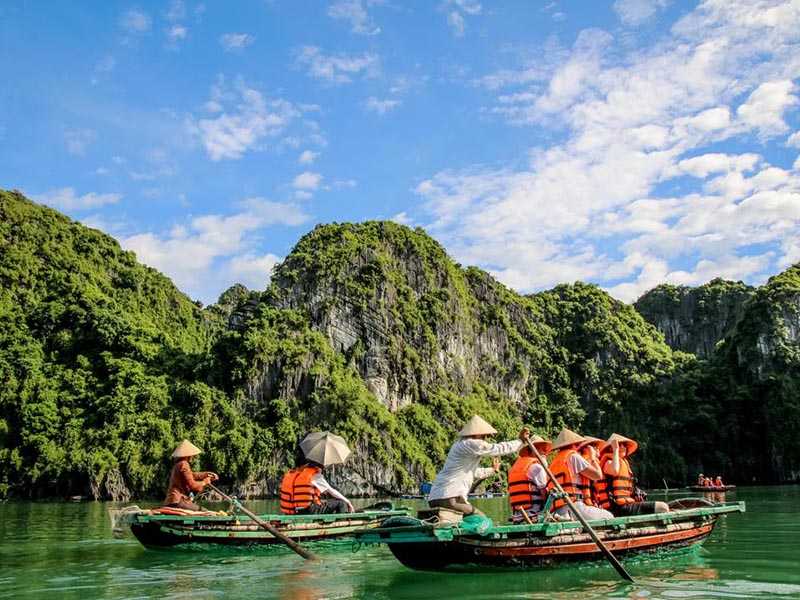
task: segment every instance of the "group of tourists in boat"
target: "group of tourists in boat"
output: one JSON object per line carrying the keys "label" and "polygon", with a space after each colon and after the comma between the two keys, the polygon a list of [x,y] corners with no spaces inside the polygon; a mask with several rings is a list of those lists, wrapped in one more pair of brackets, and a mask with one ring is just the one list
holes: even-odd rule
{"label": "group of tourists in boat", "polygon": [[700,487],[717,488],[725,488],[721,475],[717,475],[716,478],[706,477],[701,472],[698,476],[698,478],[696,486]]}
{"label": "group of tourists in boat", "polygon": [[[468,494],[475,481],[485,479],[500,471],[500,456],[518,454],[508,473],[508,495],[514,521],[537,519],[547,504],[548,494],[554,493],[554,482],[547,477],[546,466],[584,518],[590,520],[666,512],[670,510],[665,502],[644,501],[637,493],[633,471],[629,459],[639,446],[635,441],[615,433],[605,440],[563,429],[554,441],[546,440],[524,428],[519,432],[519,439],[493,443],[487,440],[498,432],[477,414],[462,428],[429,492],[428,501],[431,508],[444,508],[464,515],[483,514],[468,501]],[[280,484],[280,509],[283,514],[325,514],[355,512],[352,502],[332,486],[324,476],[323,469],[329,465],[342,463],[350,452],[342,439],[326,432],[309,434],[301,443],[302,452],[296,466],[285,473]],[[193,472],[189,461],[202,451],[185,439],[172,454],[173,464],[165,503],[166,507],[196,511],[201,509],[191,497],[219,478],[214,472]],[[563,495],[555,494],[549,508],[556,520],[569,520],[574,518]],[[492,458],[492,467],[480,467],[484,458]],[[530,450],[531,443],[538,451],[539,458]],[[549,465],[546,457],[551,454]]]}
{"label": "group of tourists in boat", "polygon": [[[476,479],[486,478],[500,470],[499,456],[518,454],[508,473],[508,492],[514,521],[536,519],[547,504],[547,496],[554,492],[555,484],[549,479],[545,468],[549,466],[550,471],[584,518],[588,520],[666,512],[670,510],[665,502],[649,502],[637,497],[629,458],[639,447],[634,440],[615,433],[607,440],[581,435],[564,428],[553,442],[531,434],[527,428],[522,429],[517,440],[491,443],[486,439],[498,432],[477,414],[459,431],[459,438],[450,449],[444,467],[435,478],[428,499],[431,507],[441,507],[467,515],[482,513],[467,501],[467,494]],[[550,505],[555,518],[565,520],[573,518],[565,498],[557,494]],[[480,468],[480,460],[491,457],[494,465],[489,468]],[[542,461],[531,451],[529,442],[537,449]],[[555,453],[548,465],[546,455]]]}

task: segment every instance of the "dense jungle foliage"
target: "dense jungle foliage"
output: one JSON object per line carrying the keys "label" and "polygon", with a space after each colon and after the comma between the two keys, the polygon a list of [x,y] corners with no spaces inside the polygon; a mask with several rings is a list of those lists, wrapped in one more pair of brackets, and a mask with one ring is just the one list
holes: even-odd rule
{"label": "dense jungle foliage", "polygon": [[[264,293],[234,285],[215,305],[201,309],[158,272],[142,265],[111,238],[12,192],[0,192],[0,497],[90,494],[97,496],[158,495],[165,484],[171,449],[185,436],[204,448],[203,462],[244,493],[268,494],[293,457],[298,440],[310,429],[330,429],[344,436],[354,449],[353,458],[333,476],[353,489],[387,492],[410,491],[440,467],[456,430],[471,414],[480,413],[507,437],[524,422],[551,436],[563,425],[601,437],[618,430],[641,441],[635,464],[643,483],[680,485],[700,470],[740,482],[797,479],[800,466],[798,383],[800,376],[800,268],[793,267],[756,290],[730,282],[712,282],[699,301],[680,303],[688,291],[662,288],[649,298],[645,316],[592,285],[579,283],[528,296],[517,295],[477,268],[461,268],[423,231],[383,222],[320,226],[302,238],[280,266]],[[677,340],[701,340],[714,351],[701,356],[681,351]],[[709,328],[709,298],[725,309],[726,323]],[[678,313],[680,330],[665,330]],[[693,323],[703,323],[703,332],[692,331]]]}

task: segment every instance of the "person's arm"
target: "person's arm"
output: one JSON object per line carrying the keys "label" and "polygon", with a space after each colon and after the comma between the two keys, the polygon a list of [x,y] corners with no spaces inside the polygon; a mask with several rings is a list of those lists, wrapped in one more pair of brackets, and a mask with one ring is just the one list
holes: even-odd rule
{"label": "person's arm", "polygon": [[617,439],[612,442],[613,451],[613,455],[611,463],[611,467],[613,472],[609,474],[618,475],[620,472],[621,462],[620,464],[619,447],[619,443]]}
{"label": "person's arm", "polygon": [[591,480],[600,480],[603,476],[601,469],[595,464],[591,464],[584,459],[580,454],[576,453],[569,457],[574,471],[579,474]]}
{"label": "person's arm", "polygon": [[355,512],[354,506],[352,504],[347,498],[330,485],[321,473],[317,473],[312,479],[311,482],[318,490],[322,494],[326,493],[334,498],[342,501],[347,505],[350,512]]}
{"label": "person's arm", "polygon": [[545,488],[548,482],[548,478],[545,469],[539,463],[535,463],[529,468],[528,475],[529,480],[533,482],[535,486],[539,489]]}
{"label": "person's arm", "polygon": [[179,472],[181,480],[185,489],[197,493],[201,492],[210,481],[210,478],[204,477],[201,479],[197,479],[193,473],[188,463],[184,462],[179,466]]}
{"label": "person's arm", "polygon": [[466,441],[465,447],[472,456],[485,457],[502,456],[518,452],[522,445],[521,440],[515,440],[496,443],[493,444],[482,440],[472,439]]}

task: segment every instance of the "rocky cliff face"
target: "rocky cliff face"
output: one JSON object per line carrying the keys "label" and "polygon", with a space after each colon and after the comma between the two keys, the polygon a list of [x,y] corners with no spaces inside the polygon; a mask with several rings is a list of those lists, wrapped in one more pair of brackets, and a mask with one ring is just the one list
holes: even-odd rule
{"label": "rocky cliff face", "polygon": [[634,305],[637,311],[649,322],[664,334],[665,341],[673,349],[691,353],[701,358],[708,358],[713,354],[718,343],[733,331],[742,316],[745,303],[753,296],[755,289],[740,282],[736,282],[716,279],[706,284],[695,288],[665,284],[658,286],[641,297]]}

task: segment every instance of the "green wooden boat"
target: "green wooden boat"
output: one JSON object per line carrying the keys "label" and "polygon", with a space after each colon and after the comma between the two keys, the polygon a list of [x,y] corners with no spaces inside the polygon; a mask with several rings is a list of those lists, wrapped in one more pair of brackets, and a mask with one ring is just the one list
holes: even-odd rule
{"label": "green wooden boat", "polygon": [[[154,511],[129,509],[112,516],[116,534],[128,526],[133,534],[146,548],[177,547],[188,544],[206,544],[232,546],[247,546],[280,544],[280,541],[245,515],[224,513],[201,515],[175,514],[158,514]],[[408,515],[408,509],[397,508],[386,502],[386,509],[341,514],[301,515],[266,514],[258,516],[288,537],[299,542],[309,542],[347,537],[357,530],[365,531],[377,526],[388,518]]]}
{"label": "green wooden boat", "polygon": [[[378,528],[364,529],[354,533],[355,541],[364,544],[386,544],[397,559],[408,568],[434,571],[479,569],[489,567],[516,568],[537,568],[567,562],[601,560],[602,554],[578,521],[561,521],[511,525],[480,523],[468,517],[458,524],[429,522],[407,516],[387,518]],[[721,516],[745,511],[745,503],[710,504],[701,500],[684,499],[669,513],[631,516],[590,522],[597,535],[616,556],[696,545],[706,539]]]}

